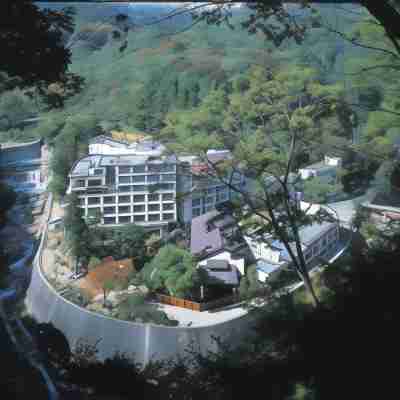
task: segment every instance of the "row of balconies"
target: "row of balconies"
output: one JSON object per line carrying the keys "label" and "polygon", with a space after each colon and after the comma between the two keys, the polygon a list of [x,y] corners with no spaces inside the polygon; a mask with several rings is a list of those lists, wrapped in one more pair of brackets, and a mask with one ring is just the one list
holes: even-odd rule
{"label": "row of balconies", "polygon": [[165,211],[171,211],[175,212],[175,203],[170,203],[168,204],[162,204],[162,208],[159,204],[148,204],[146,208],[146,204],[140,205],[134,205],[112,206],[104,206],[102,207],[98,205],[88,206],[82,206],[87,209],[92,210],[98,208],[102,213],[107,214],[126,213],[131,214],[133,209],[133,213],[159,212],[160,210]]}
{"label": "row of balconies", "polygon": [[135,174],[158,173],[170,173],[176,171],[176,166],[173,164],[143,164],[145,165],[127,166],[118,166],[118,175],[127,174]]}
{"label": "row of balconies", "polygon": [[122,215],[110,216],[103,216],[103,224],[114,224],[129,223],[150,224],[154,224],[167,223],[176,220],[175,214],[160,214],[138,215],[128,215],[120,216]]}

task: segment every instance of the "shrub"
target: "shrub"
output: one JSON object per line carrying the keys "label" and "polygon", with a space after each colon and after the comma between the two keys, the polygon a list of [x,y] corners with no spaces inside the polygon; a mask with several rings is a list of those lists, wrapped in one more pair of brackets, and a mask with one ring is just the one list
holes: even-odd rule
{"label": "shrub", "polygon": [[158,310],[156,305],[147,303],[146,300],[146,296],[142,294],[134,294],[126,297],[120,304],[117,311],[116,316],[118,318],[130,321],[159,324],[160,325],[175,326],[179,323],[177,321],[169,319],[167,315],[162,311]]}
{"label": "shrub", "polygon": [[90,270],[94,269],[97,265],[101,263],[101,261],[98,257],[92,256],[91,255],[88,265],[88,269]]}
{"label": "shrub", "polygon": [[90,303],[90,299],[86,292],[85,292],[79,288],[75,287],[69,287],[65,293],[63,295],[64,298],[72,302],[77,305],[82,306],[80,307],[85,307]]}

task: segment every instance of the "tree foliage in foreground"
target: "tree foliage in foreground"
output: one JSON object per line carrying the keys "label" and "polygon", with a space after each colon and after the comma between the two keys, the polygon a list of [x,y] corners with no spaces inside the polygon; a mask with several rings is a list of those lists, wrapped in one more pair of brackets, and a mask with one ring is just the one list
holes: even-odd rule
{"label": "tree foliage in foreground", "polygon": [[[399,238],[394,236],[391,250],[381,248],[366,254],[357,250],[351,259],[330,267],[323,273],[323,282],[329,289],[329,296],[321,299],[324,306],[317,309],[296,303],[294,297],[288,296],[267,305],[260,313],[255,336],[250,334],[239,349],[231,349],[228,343],[221,342],[220,353],[211,352],[202,356],[189,351],[187,356],[193,363],[191,368],[181,362],[151,363],[143,371],[131,360],[119,355],[103,362],[97,361],[95,349],[85,345],[69,358],[65,356],[69,350],[66,343],[51,330],[40,338],[41,348],[48,355],[50,363],[57,366],[56,372],[64,371],[56,380],[64,390],[68,387],[79,387],[82,399],[91,400],[106,395],[113,395],[125,399],[139,395],[152,400],[162,398],[197,400],[206,398],[212,400],[231,400],[242,399],[250,386],[255,393],[261,393],[267,398],[273,400],[313,399],[334,400],[342,397],[371,399],[380,397],[383,392],[393,393],[397,387],[396,370],[392,367],[399,355],[398,342],[400,316],[397,305],[397,284],[400,277],[397,262],[399,255]],[[57,356],[57,348],[62,356]]]}

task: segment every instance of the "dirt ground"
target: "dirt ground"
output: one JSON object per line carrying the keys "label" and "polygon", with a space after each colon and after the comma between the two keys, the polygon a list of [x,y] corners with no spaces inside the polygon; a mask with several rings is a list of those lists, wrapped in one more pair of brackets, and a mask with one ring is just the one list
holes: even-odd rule
{"label": "dirt ground", "polygon": [[92,270],[83,278],[79,280],[79,287],[87,293],[92,298],[96,297],[99,294],[103,293],[103,287],[105,282],[110,281],[122,281],[126,280],[130,273],[135,270],[132,259],[124,259],[126,260],[114,261],[106,261],[101,263]]}

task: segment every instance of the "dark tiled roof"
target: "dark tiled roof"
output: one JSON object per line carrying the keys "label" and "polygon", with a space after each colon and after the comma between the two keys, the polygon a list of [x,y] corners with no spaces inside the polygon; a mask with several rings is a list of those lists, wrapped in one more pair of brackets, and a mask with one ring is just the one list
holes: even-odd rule
{"label": "dark tiled roof", "polygon": [[206,272],[207,276],[207,284],[218,284],[231,285],[235,286],[239,284],[239,279],[238,272],[235,266],[231,265],[225,260],[208,260],[206,266],[200,266]]}
{"label": "dark tiled roof", "polygon": [[214,229],[209,229],[209,220],[218,215],[218,211],[214,210],[193,219],[191,226],[191,252],[193,255],[200,254],[203,252],[205,252],[210,254],[220,250],[223,248],[223,241],[221,233],[219,229],[215,227]]}

